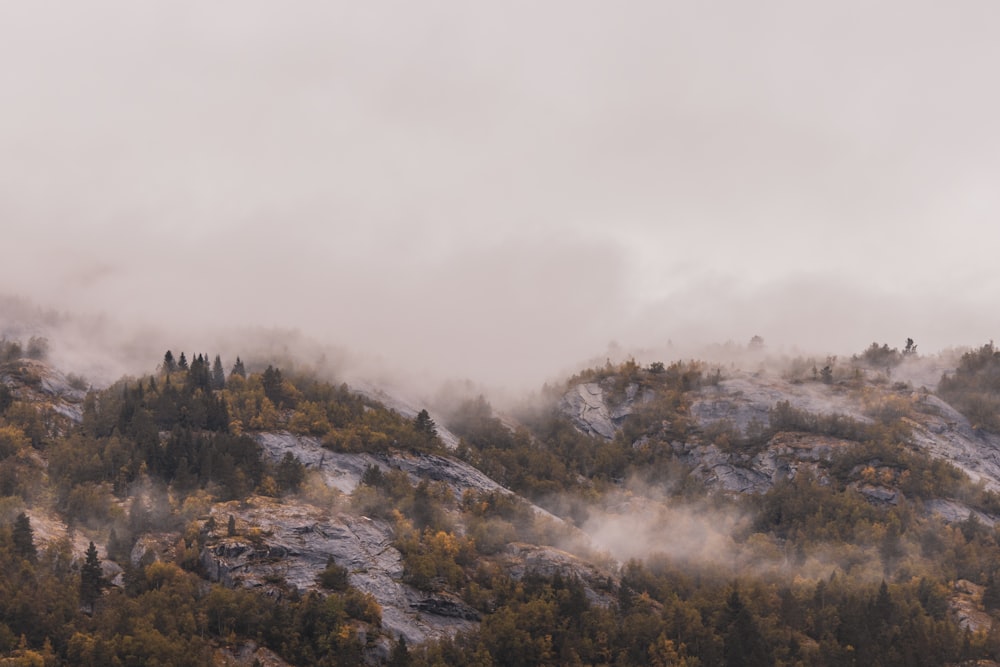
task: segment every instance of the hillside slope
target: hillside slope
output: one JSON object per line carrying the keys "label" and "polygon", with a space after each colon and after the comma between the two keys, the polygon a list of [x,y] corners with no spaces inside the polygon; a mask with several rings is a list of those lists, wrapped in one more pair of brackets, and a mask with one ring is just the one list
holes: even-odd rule
{"label": "hillside slope", "polygon": [[[157,372],[94,391],[39,360],[16,359],[0,365],[0,573],[6,602],[0,602],[0,650],[5,656],[82,665],[157,659],[172,664],[356,664],[540,664],[582,662],[723,664],[739,644],[763,664],[949,664],[998,656],[992,615],[1000,607],[997,438],[929,390],[892,381],[862,366],[817,380],[761,370],[720,372],[697,362],[592,368],[502,418],[481,396],[448,406],[431,413],[367,388],[362,393],[269,366],[254,373],[239,362],[228,375],[202,355],[181,363],[168,354]],[[25,582],[40,595],[24,598]]]}

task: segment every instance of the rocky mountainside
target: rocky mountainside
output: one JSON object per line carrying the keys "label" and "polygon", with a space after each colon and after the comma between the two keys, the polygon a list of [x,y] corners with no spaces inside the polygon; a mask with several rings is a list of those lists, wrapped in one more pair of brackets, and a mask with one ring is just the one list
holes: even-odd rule
{"label": "rocky mountainside", "polygon": [[[387,637],[402,638],[415,645],[476,627],[482,615],[450,590],[421,590],[406,581],[403,554],[395,547],[396,533],[391,521],[362,514],[346,502],[370,469],[402,472],[414,484],[434,482],[451,494],[450,504],[457,504],[468,493],[480,496],[499,494],[524,501],[477,469],[445,452],[456,447],[458,438],[444,428],[436,429],[444,447],[441,453],[397,449],[369,452],[333,451],[317,437],[283,431],[258,431],[251,434],[265,460],[276,466],[288,456],[301,464],[305,473],[329,491],[279,499],[255,494],[240,501],[220,502],[206,506],[198,518],[206,543],[197,557],[204,576],[225,586],[264,591],[273,596],[322,590],[316,580],[331,561],[346,569],[348,584],[372,596],[381,610],[380,627]],[[41,361],[22,360],[2,367],[0,379],[19,401],[40,406],[63,419],[54,428],[67,432],[82,424],[86,392],[80,384]],[[516,578],[535,570],[591,580],[611,576],[561,550],[512,542],[501,556],[505,565]],[[183,530],[159,531],[138,535],[128,563],[134,568],[177,559]],[[73,531],[55,515],[40,508],[30,512],[42,543]],[[410,419],[418,412],[405,402],[368,387],[356,393],[374,401],[376,396]],[[108,578],[123,586],[120,567],[110,560],[103,564]],[[375,643],[368,655],[375,660],[384,659],[390,651],[386,642]],[[561,525],[561,521],[539,506],[525,504],[534,514]],[[109,556],[106,534],[92,533],[103,557]],[[84,536],[74,535],[77,548],[87,545]],[[248,654],[251,661],[260,657],[262,649]],[[232,520],[235,528],[229,535],[224,527]],[[604,598],[588,588],[594,600]]]}
{"label": "rocky mountainside", "polygon": [[[28,625],[0,602],[0,651],[24,656],[49,650],[69,663],[102,664],[97,655],[125,656],[135,648],[122,638],[149,630],[184,648],[191,664],[380,664],[405,660],[428,665],[444,661],[547,665],[551,660],[595,662],[610,654],[626,665],[694,659],[721,665],[738,631],[771,658],[760,664],[841,664],[831,657],[850,645],[868,662],[918,664],[913,657],[880,654],[886,645],[841,620],[869,612],[852,607],[860,598],[889,615],[894,633],[916,648],[933,637],[943,658],[925,664],[955,664],[959,655],[1000,656],[990,639],[1000,602],[1000,437],[989,428],[989,390],[960,366],[946,393],[896,380],[861,364],[804,378],[781,371],[718,370],[694,361],[641,368],[633,362],[584,371],[555,393],[502,418],[481,398],[429,411],[368,386],[360,391],[268,369],[224,375],[201,355],[177,368],[169,352],[158,372],[95,390],[39,360],[18,359],[0,364],[0,551],[44,562],[69,583],[81,616]],[[156,612],[158,594],[166,590],[193,620],[188,632],[153,621],[102,635],[128,603]],[[96,598],[84,584],[95,558],[102,574]],[[8,629],[37,627],[20,649]],[[740,627],[740,605],[747,605],[754,622]],[[785,616],[783,604],[809,611]]]}
{"label": "rocky mountainside", "polygon": [[[790,381],[770,372],[734,372],[725,378],[691,392],[690,414],[698,428],[689,440],[671,439],[666,443],[706,486],[727,492],[760,494],[769,490],[775,483],[793,476],[801,466],[815,470],[818,461],[829,461],[837,449],[852,444],[854,440],[815,432],[807,433],[792,428],[772,428],[776,409],[783,406],[801,414],[835,416],[864,425],[875,424],[879,411],[895,410],[908,428],[906,444],[935,458],[947,461],[990,490],[1000,490],[1000,435],[974,428],[967,417],[926,389],[915,390],[909,385],[863,382],[849,386],[816,382]],[[635,382],[626,384],[619,396],[613,398],[611,389],[620,379],[611,377],[603,382],[583,382],[570,387],[560,400],[559,408],[581,432],[610,441],[622,436],[622,426],[628,417],[657,398],[654,391]],[[996,519],[942,498],[934,504],[952,521],[965,519],[970,511],[992,524]],[[757,433],[767,433],[767,440],[758,447],[731,448],[718,445],[718,440],[740,440]],[[892,489],[867,487],[862,490],[874,499],[891,501],[897,492]],[[650,446],[655,439],[646,435],[629,443],[634,448]]]}
{"label": "rocky mountainside", "polygon": [[[330,558],[349,571],[350,584],[373,595],[382,609],[382,626],[396,636],[404,636],[412,644],[446,636],[473,626],[481,614],[451,593],[421,591],[404,582],[403,557],[394,545],[394,528],[386,521],[352,513],[340,503],[322,504],[302,499],[277,502],[256,496],[250,503],[220,505],[211,510],[218,526],[224,525],[227,516],[235,516],[238,525],[252,527],[257,536],[254,542],[242,537],[224,537],[201,553],[202,562],[211,579],[230,585],[264,587],[276,579],[301,591],[317,588],[316,579]],[[425,480],[444,484],[458,502],[467,491],[479,494],[511,493],[475,468],[450,456],[420,453],[359,453],[331,452],[314,437],[264,432],[255,435],[266,457],[276,463],[289,454],[318,474],[329,487],[345,495],[353,493],[370,467],[405,472],[415,485]],[[529,564],[519,556],[525,547],[512,544],[510,554],[521,569],[542,568],[571,575],[584,567],[560,551],[535,550]],[[533,506],[534,511],[558,521],[544,510]]]}

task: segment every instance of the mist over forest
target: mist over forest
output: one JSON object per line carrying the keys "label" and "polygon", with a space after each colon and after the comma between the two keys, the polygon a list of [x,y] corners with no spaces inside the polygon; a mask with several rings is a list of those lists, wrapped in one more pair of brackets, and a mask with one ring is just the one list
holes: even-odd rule
{"label": "mist over forest", "polygon": [[1000,89],[994,86],[1000,6],[994,2],[686,3],[642,0],[623,6],[589,0],[502,4],[243,0],[61,3],[0,4],[0,664],[7,665],[471,665],[1000,666],[1000,350],[1000,273],[995,271],[1000,165]]}
{"label": "mist over forest", "polygon": [[989,341],[1000,324],[994,305],[1000,292],[990,248],[996,210],[998,93],[986,85],[998,48],[990,30],[998,11],[991,2],[966,2],[957,10],[894,1],[863,9],[855,3],[805,8],[773,2],[696,7],[641,1],[624,12],[592,2],[474,8],[450,1],[421,9],[401,3],[365,8],[309,1],[282,10],[260,3],[155,3],[138,6],[109,0],[51,13],[48,3],[6,6],[0,16],[0,84],[6,92],[0,134],[0,215],[6,254],[0,266],[0,292],[110,326],[99,335],[131,346],[159,337],[154,349],[254,330],[293,332],[403,371],[530,387],[604,354],[612,341],[627,350],[676,345],[680,351],[762,335],[773,349],[844,355],[875,341],[918,339],[926,352]]}

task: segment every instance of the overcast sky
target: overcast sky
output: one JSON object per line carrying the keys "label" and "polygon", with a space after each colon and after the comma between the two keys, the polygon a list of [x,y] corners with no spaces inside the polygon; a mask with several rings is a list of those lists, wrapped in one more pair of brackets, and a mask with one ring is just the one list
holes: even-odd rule
{"label": "overcast sky", "polygon": [[1000,5],[993,0],[958,2],[590,2],[579,0],[543,2],[33,2],[0,2],[0,291],[76,312],[95,312],[166,331],[225,326],[283,327],[415,367],[492,381],[541,376],[603,353],[610,341],[637,346],[764,337],[770,343],[856,352],[874,340],[900,345],[911,335],[925,350],[984,342],[1000,333],[1000,186]]}

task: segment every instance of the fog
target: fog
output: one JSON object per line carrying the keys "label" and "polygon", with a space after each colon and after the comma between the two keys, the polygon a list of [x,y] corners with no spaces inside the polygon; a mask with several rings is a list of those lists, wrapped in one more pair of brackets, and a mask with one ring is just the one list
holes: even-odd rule
{"label": "fog", "polygon": [[[418,377],[465,378],[496,385],[534,386],[610,349],[666,349],[763,336],[771,348],[846,354],[877,340],[899,345],[912,336],[924,351],[984,342],[1000,331],[1000,274],[993,270],[1000,199],[1000,91],[991,84],[1000,48],[995,36],[1000,7],[991,2],[763,3],[511,3],[486,6],[465,3],[179,2],[4,3],[0,13],[0,292],[64,314],[124,358],[142,358],[166,347],[240,355],[249,332],[272,347],[306,346],[312,356],[355,360]],[[3,330],[17,329],[8,301]]]}

